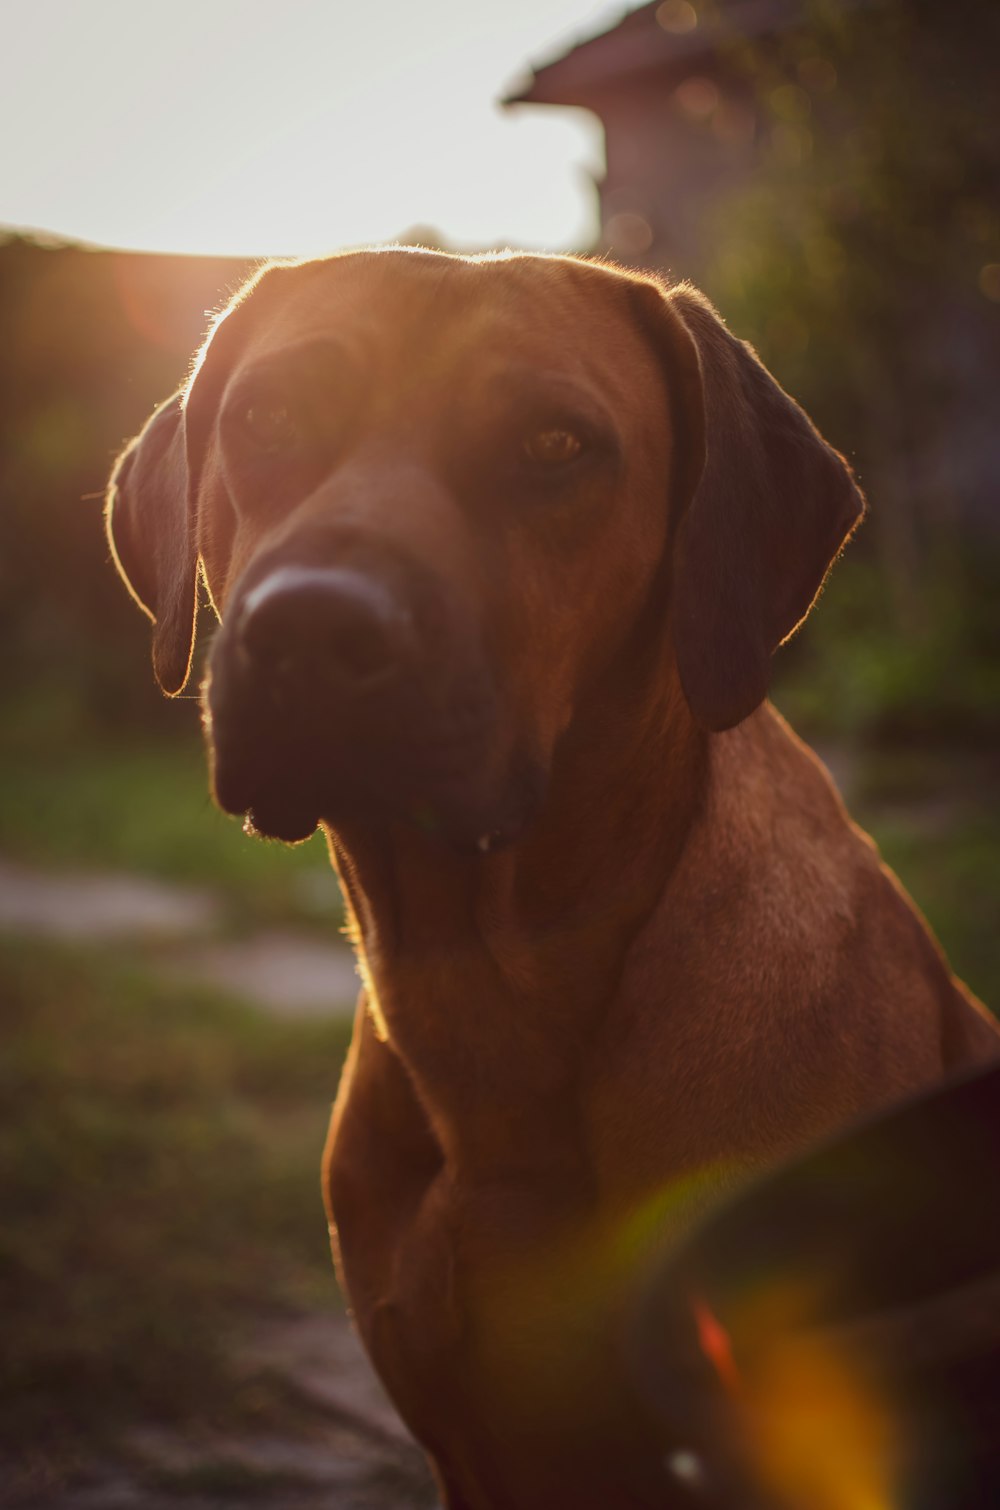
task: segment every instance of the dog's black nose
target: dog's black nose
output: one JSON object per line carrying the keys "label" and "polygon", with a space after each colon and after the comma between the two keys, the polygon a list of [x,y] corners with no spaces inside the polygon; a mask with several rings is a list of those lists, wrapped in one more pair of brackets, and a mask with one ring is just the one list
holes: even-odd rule
{"label": "dog's black nose", "polygon": [[245,595],[237,620],[238,643],[255,667],[273,682],[289,681],[305,686],[324,682],[350,694],[366,693],[393,679],[405,664],[410,637],[410,616],[375,578],[354,569],[287,566],[275,570]]}

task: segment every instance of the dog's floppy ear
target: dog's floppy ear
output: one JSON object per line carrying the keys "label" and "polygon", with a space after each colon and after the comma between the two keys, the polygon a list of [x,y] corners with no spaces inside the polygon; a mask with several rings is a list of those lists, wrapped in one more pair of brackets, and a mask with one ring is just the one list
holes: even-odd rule
{"label": "dog's floppy ear", "polygon": [[804,412],[777,384],[748,345],[731,336],[707,300],[688,285],[656,292],[661,339],[665,333],[679,458],[672,588],[672,627],[681,684],[694,715],[710,731],[730,728],[749,715],[768,694],[771,654],[805,618],[835,557],[864,513],[864,500],[844,459],[825,442]]}
{"label": "dog's floppy ear", "polygon": [[197,595],[197,549],[191,506],[183,397],[179,392],[159,408],[118,459],[109,482],[105,515],[107,531],[115,562],[131,594],[153,622],[153,667],[163,692],[175,697],[187,682],[193,652]]}

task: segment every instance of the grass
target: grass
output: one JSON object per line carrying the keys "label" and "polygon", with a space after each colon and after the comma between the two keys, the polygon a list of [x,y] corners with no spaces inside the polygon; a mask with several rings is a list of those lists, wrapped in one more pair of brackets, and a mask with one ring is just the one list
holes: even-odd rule
{"label": "grass", "polygon": [[0,1259],[4,1329],[0,1384],[5,1402],[0,1434],[10,1445],[47,1437],[95,1439],[108,1423],[139,1417],[173,1419],[230,1409],[239,1391],[228,1347],[241,1324],[263,1306],[337,1305],[318,1182],[319,1156],[348,1033],[343,1024],[270,1020],[230,1001],[150,979],[134,961],[8,945],[0,948],[0,1089],[6,1113],[0,1139],[0,1186],[5,1194]]}
{"label": "grass", "polygon": [[221,813],[210,800],[204,753],[194,738],[163,744],[49,743],[41,752],[9,739],[0,744],[0,854],[37,865],[142,872],[171,881],[216,887],[227,894],[238,920],[248,925],[266,922],[322,923],[332,934],[343,920],[339,894],[322,835],[295,847],[246,837],[238,821]]}

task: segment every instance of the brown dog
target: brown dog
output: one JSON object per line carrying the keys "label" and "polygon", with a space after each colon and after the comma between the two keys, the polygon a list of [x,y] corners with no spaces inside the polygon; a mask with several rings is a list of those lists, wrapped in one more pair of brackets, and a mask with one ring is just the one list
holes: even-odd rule
{"label": "brown dog", "polygon": [[1000,1049],[997,1031],[948,970],[919,916],[846,813],[822,768],[765,702],[771,653],[800,623],[864,505],[845,464],[696,292],[571,259],[380,250],[264,270],[217,323],[191,383],[155,415],[115,469],[108,514],[114,553],[133,594],[154,621],[153,664],[164,690],[176,694],[189,674],[199,564],[223,625],[211,653],[205,710],[217,801],[264,833],[293,841],[324,825],[349,904],[366,986],[328,1142],[326,1185],[344,1282],[364,1340],[401,1413],[430,1453],[450,1510],[616,1510],[674,1503],[659,1442],[633,1405],[617,1349],[636,1276],[668,1234],[741,1178],[859,1112]]}

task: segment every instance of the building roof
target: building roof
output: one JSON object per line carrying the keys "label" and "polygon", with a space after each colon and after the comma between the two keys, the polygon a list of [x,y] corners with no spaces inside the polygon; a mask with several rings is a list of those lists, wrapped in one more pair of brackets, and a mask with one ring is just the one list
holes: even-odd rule
{"label": "building roof", "polygon": [[568,52],[534,69],[527,84],[504,97],[504,105],[521,103],[588,106],[596,95],[646,73],[688,66],[715,51],[724,42],[781,30],[802,17],[802,0],[719,0],[702,14],[687,0],[655,0],[625,14],[614,27],[573,46]]}

